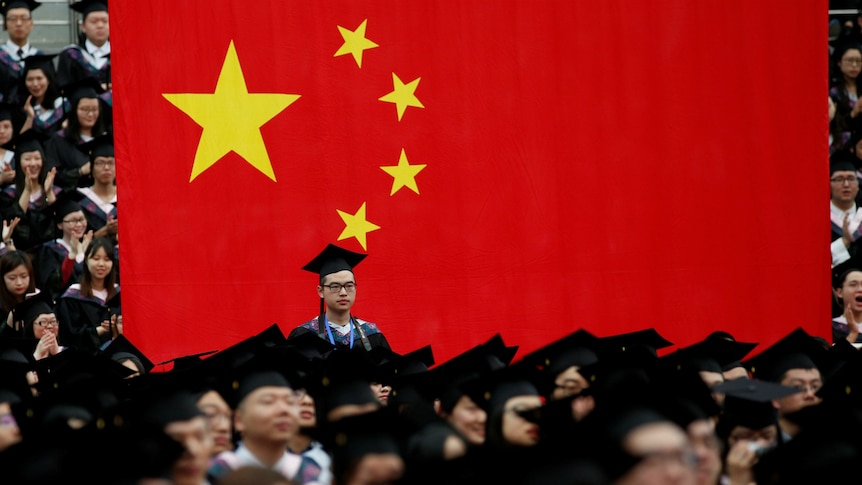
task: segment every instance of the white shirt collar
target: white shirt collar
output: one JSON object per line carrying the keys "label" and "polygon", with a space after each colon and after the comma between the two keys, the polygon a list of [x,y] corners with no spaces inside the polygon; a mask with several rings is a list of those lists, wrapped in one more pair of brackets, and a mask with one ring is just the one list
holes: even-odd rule
{"label": "white shirt collar", "polygon": [[111,52],[110,47],[110,40],[106,41],[100,48],[94,44],[88,39],[84,43],[86,51],[95,57],[101,57]]}

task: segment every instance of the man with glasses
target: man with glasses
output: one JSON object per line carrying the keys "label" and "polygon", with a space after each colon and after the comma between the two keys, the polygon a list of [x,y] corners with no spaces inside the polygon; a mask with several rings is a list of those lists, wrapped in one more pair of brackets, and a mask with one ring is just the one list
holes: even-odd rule
{"label": "man with glasses", "polygon": [[357,284],[353,268],[364,259],[366,255],[347,250],[329,243],[325,249],[302,269],[320,275],[317,290],[320,300],[320,312],[319,316],[295,328],[287,338],[291,339],[308,332],[316,333],[319,337],[330,342],[333,346],[337,345],[369,351],[375,347],[382,347],[390,351],[390,346],[386,338],[374,323],[362,320],[352,315],[351,310],[355,302],[357,293]]}
{"label": "man with glasses", "polygon": [[34,25],[32,11],[39,7],[42,3],[32,0],[13,0],[0,2],[0,10],[4,18],[3,28],[8,32],[8,39],[0,51],[0,95],[7,99],[11,90],[17,83],[23,68],[25,57],[44,54],[45,53],[29,44],[29,37]]}

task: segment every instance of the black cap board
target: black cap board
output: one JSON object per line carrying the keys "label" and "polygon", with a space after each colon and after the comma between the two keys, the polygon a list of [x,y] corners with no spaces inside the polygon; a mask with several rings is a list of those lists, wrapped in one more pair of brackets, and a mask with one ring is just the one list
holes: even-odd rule
{"label": "black cap board", "polygon": [[329,274],[344,270],[352,271],[367,255],[351,251],[332,244],[328,244],[325,249],[303,267],[301,269],[320,275],[321,279]]}
{"label": "black cap board", "polygon": [[32,0],[5,0],[0,3],[0,12],[5,16],[10,9],[19,8],[25,8],[31,11],[31,12],[40,6],[42,4],[40,2]]}
{"label": "black cap board", "polygon": [[71,4],[69,8],[84,15],[85,18],[90,13],[98,11],[108,11],[108,0],[81,0],[81,1]]}

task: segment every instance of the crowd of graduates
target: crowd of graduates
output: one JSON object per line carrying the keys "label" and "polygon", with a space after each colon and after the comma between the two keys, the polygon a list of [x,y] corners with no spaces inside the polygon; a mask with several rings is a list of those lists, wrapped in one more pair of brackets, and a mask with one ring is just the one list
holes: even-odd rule
{"label": "crowd of graduates", "polygon": [[418,349],[394,349],[383,335],[387,327],[357,319],[349,312],[356,295],[355,266],[365,257],[330,245],[304,269],[320,275],[321,315],[285,335],[277,324],[217,352],[180,357],[157,366],[123,334],[120,292],[107,0],[85,0],[69,5],[81,18],[81,41],[54,54],[29,45],[36,0],[0,1],[8,41],[0,50],[0,211],[0,252],[0,482],[25,485],[75,481],[98,484],[429,484],[433,483],[736,484],[842,483],[853,479],[855,465],[862,457],[862,365],[856,345],[862,314],[862,261],[857,262],[856,236],[862,215],[855,210],[862,164],[856,82],[862,67],[862,39],[856,17],[830,40],[830,141],[833,214],[833,342],[815,337],[798,328],[754,355],[758,342],[740,342],[726,332],[714,331],[697,342],[669,342],[654,327],[601,337],[580,328],[527,354],[497,333],[444,362],[436,362],[433,343]]}

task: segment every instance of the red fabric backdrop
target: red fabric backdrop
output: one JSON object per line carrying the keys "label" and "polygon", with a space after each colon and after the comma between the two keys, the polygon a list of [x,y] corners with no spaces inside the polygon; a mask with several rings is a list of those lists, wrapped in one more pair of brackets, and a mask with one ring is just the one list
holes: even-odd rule
{"label": "red fabric backdrop", "polygon": [[[796,326],[828,338],[829,255],[826,248],[827,92],[826,2],[736,1],[723,2],[533,1],[266,1],[151,0],[113,3],[111,9],[124,317],[127,335],[157,362],[185,354],[220,349],[276,323],[286,332],[317,313],[316,277],[299,269],[330,242],[369,255],[356,271],[359,286],[354,314],[379,324],[397,351],[407,352],[430,342],[439,362],[497,333],[526,352],[581,327],[601,336],[653,326],[675,343],[686,346],[720,327],[742,340],[771,343]],[[335,55],[364,22],[365,37],[377,46],[361,50],[361,67],[353,54]],[[218,84],[221,71],[231,72],[231,43],[245,83]],[[413,170],[399,180],[381,167],[397,167],[402,152]],[[242,140],[260,132],[259,144],[233,143],[230,135],[244,130]],[[390,103],[396,76],[405,86],[399,103]],[[192,177],[196,156],[215,162]],[[237,100],[229,110],[219,113],[217,99]],[[197,119],[179,99],[197,102]],[[257,100],[275,108],[260,118]],[[243,94],[218,99],[223,87]],[[299,94],[284,108],[285,97],[262,94]]]}

